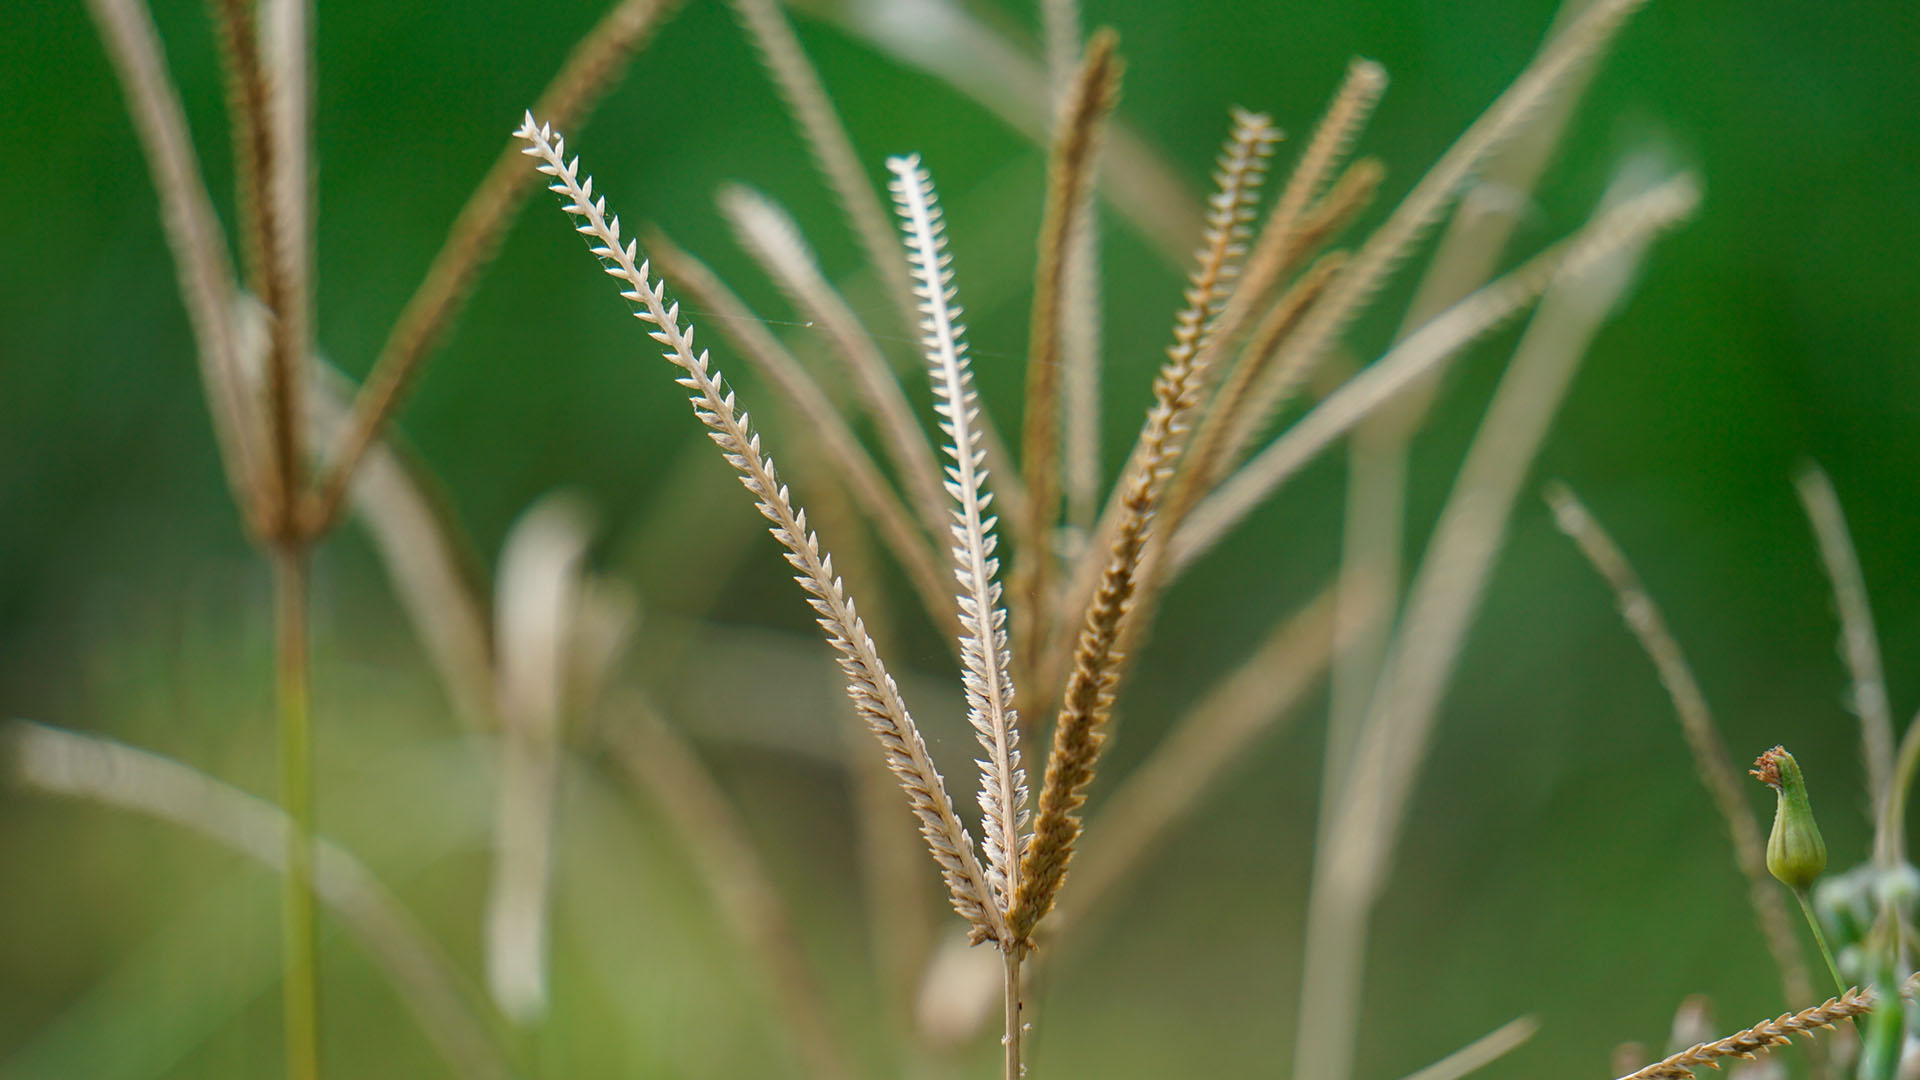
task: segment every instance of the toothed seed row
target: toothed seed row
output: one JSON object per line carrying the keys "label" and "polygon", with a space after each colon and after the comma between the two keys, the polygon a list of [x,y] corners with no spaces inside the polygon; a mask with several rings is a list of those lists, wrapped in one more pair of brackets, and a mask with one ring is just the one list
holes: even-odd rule
{"label": "toothed seed row", "polygon": [[906,239],[907,259],[920,309],[923,336],[941,429],[948,437],[948,491],[956,503],[951,527],[955,576],[963,590],[961,598],[963,681],[970,721],[987,756],[976,762],[982,774],[978,800],[984,815],[983,835],[994,902],[1003,916],[1012,909],[1028,796],[1027,781],[1021,761],[1015,694],[998,573],[996,519],[985,513],[992,497],[984,488],[987,475],[977,422],[979,410],[953,285],[943,223],[930,178],[916,156],[889,158],[890,184]]}

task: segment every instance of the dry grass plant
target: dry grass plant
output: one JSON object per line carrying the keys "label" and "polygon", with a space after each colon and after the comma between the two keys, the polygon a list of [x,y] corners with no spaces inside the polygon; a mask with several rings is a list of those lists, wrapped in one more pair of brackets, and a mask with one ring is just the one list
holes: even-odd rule
{"label": "dry grass plant", "polygon": [[[285,875],[287,1075],[317,1076],[311,898],[332,906],[381,963],[460,1076],[517,1075],[516,1034],[543,1016],[555,789],[578,731],[654,796],[735,933],[759,960],[801,1069],[822,1080],[856,1074],[786,910],[720,786],[643,691],[606,692],[632,628],[633,601],[583,568],[587,526],[577,508],[544,503],[515,530],[492,601],[450,511],[386,431],[531,183],[530,154],[687,389],[696,415],[767,519],[837,656],[854,712],[875,739],[972,942],[998,951],[1004,1076],[1024,1076],[1027,964],[1090,932],[1093,911],[1357,640],[1373,634],[1338,703],[1312,887],[1295,1077],[1348,1078],[1368,923],[1449,677],[1532,458],[1591,338],[1623,296],[1646,245],[1690,215],[1699,194],[1691,178],[1626,171],[1584,227],[1504,274],[1494,275],[1506,228],[1462,213],[1395,345],[1257,448],[1427,232],[1491,175],[1523,190],[1538,173],[1581,79],[1639,0],[1572,5],[1535,59],[1369,234],[1350,248],[1333,247],[1381,187],[1379,162],[1346,162],[1387,82],[1379,65],[1356,60],[1263,219],[1259,193],[1280,133],[1267,115],[1234,109],[1210,196],[1200,201],[1114,114],[1121,64],[1111,31],[1082,36],[1073,0],[1043,3],[1044,65],[945,0],[912,0],[924,20],[862,18],[859,3],[836,9],[859,36],[973,95],[1051,150],[1036,271],[1020,454],[1015,461],[975,393],[934,183],[917,156],[890,158],[892,216],[775,0],[733,3],[900,323],[917,331],[936,403],[938,446],[911,412],[885,345],[898,335],[865,325],[785,210],[743,187],[722,196],[740,238],[849,373],[884,453],[878,461],[793,350],[697,260],[657,233],[631,240],[555,131],[576,126],[672,3],[623,0],[585,37],[471,199],[357,391],[313,358],[309,9],[299,0],[214,5],[229,71],[246,287],[232,268],[151,23],[139,0],[90,0],[151,163],[228,478],[248,527],[275,564],[282,647],[283,815],[162,758],[37,726],[7,730],[9,773],[18,783],[171,818],[239,848]],[[348,507],[366,523],[459,714],[495,739],[497,852],[489,899],[484,1002],[356,861],[313,837],[307,719],[306,560]],[[1396,409],[1411,410],[1452,357],[1537,304],[1403,604],[1376,568],[1397,543],[1352,549],[1342,583],[1275,627],[1195,704],[1082,831],[1124,677],[1167,589],[1253,510],[1328,446]],[[1103,197],[1173,254],[1200,243],[1134,446],[1100,500],[1097,198]],[[879,580],[867,528],[951,643],[979,749],[979,838],[958,808],[883,657],[887,637],[842,579]],[[661,277],[696,299],[791,412],[812,500],[846,561],[836,563]],[[945,1001],[946,951],[915,957],[912,892],[871,768],[849,767],[861,786],[863,845],[875,870],[869,905],[901,923],[876,937],[880,962]],[[1864,599],[1830,492],[1804,484],[1841,602],[1870,756],[1892,740]],[[1663,1078],[1872,1008],[1873,990],[1857,991],[1636,1073]],[[1898,818],[1920,749],[1911,727],[1893,769],[1873,782],[1888,866],[1901,858]],[[1455,1080],[1525,1041],[1524,1018],[1416,1074],[1417,1080]],[[1055,713],[1043,783],[1030,798],[1016,691],[1028,714]],[[1741,864],[1750,871],[1758,828],[1728,808]],[[1688,738],[1705,761],[1713,739],[1697,687]],[[1015,574],[1002,595],[999,518],[1009,521]],[[1780,953],[1789,999],[1806,983]]]}

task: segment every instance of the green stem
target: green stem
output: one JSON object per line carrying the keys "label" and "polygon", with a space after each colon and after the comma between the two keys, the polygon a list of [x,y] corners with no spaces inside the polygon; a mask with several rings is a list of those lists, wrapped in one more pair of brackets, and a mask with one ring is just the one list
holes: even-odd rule
{"label": "green stem", "polygon": [[1850,987],[1843,978],[1838,968],[1837,963],[1810,903],[1807,891],[1798,889],[1793,890],[1825,962],[1839,992],[1844,995]]}
{"label": "green stem", "polygon": [[285,834],[286,872],[282,879],[283,1000],[287,1080],[318,1080],[317,958],[312,854],[313,818],[308,621],[308,563],[303,544],[278,546],[273,555],[277,640],[277,693],[280,733],[281,800],[290,825]]}

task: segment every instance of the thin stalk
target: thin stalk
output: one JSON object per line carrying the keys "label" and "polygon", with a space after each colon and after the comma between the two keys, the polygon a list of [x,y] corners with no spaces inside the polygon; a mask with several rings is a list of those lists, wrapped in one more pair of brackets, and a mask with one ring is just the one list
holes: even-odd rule
{"label": "thin stalk", "polygon": [[[1832,480],[1817,466],[1808,464],[1796,475],[1795,482],[1833,589],[1841,629],[1840,652],[1851,677],[1851,706],[1861,723],[1863,757],[1871,805],[1877,814],[1887,795],[1894,752],[1893,726],[1878,639],[1863,574]],[[1887,845],[1884,834],[1876,834],[1874,857],[1881,869],[1891,869],[1902,856]]]}
{"label": "thin stalk", "polygon": [[1808,891],[1803,889],[1793,889],[1794,893],[1832,978],[1840,992],[1844,994],[1849,990],[1849,984],[1842,976],[1816,915],[1811,906]]}
{"label": "thin stalk", "polygon": [[1408,1076],[1404,1080],[1459,1080],[1494,1062],[1530,1040],[1539,1030],[1539,1022],[1531,1016],[1522,1016],[1483,1036],[1479,1039]]}
{"label": "thin stalk", "polygon": [[1905,815],[1910,791],[1917,771],[1920,771],[1920,716],[1908,725],[1902,736],[1890,777],[1888,793],[1882,805],[1882,816],[1878,827],[1879,833],[1886,838],[1880,843],[1897,858],[1906,858]]}
{"label": "thin stalk", "polygon": [[1005,1031],[1003,1038],[1005,1080],[1023,1080],[1025,1068],[1022,1062],[1022,1033],[1021,966],[1025,950],[1016,945],[1005,949],[1004,1017]]}
{"label": "thin stalk", "polygon": [[272,555],[277,634],[277,691],[280,727],[281,803],[290,825],[285,834],[287,871],[282,879],[283,996],[286,1072],[289,1080],[318,1080],[317,958],[314,900],[312,771],[310,709],[310,650],[308,636],[308,557],[305,548],[290,545],[276,548]]}
{"label": "thin stalk", "polygon": [[1012,582],[1016,684],[1033,687],[1040,660],[1040,646],[1049,631],[1054,571],[1053,532],[1058,520],[1061,490],[1061,330],[1069,248],[1075,224],[1085,211],[1104,122],[1117,100],[1122,66],[1116,54],[1118,35],[1104,29],[1089,38],[1084,57],[1059,116],[1049,160],[1047,186],[1038,245],[1030,326],[1020,465],[1027,498],[1025,519],[1014,523],[1018,560]]}

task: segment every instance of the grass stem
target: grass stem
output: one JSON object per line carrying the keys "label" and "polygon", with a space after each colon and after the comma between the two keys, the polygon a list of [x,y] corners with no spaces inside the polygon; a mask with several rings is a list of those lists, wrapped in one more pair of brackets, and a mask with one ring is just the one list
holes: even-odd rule
{"label": "grass stem", "polygon": [[281,801],[289,824],[285,832],[286,870],[282,883],[284,985],[283,990],[286,1072],[288,1080],[318,1080],[317,967],[312,849],[313,821],[308,620],[308,553],[301,545],[277,547],[272,555],[277,637],[277,692],[280,728]]}
{"label": "grass stem", "polygon": [[1004,1000],[1005,1004],[1004,1071],[1005,1080],[1023,1080],[1025,1068],[1022,1062],[1023,1004],[1021,997],[1021,966],[1025,950],[1018,946],[1011,946],[1004,951],[1005,968]]}

